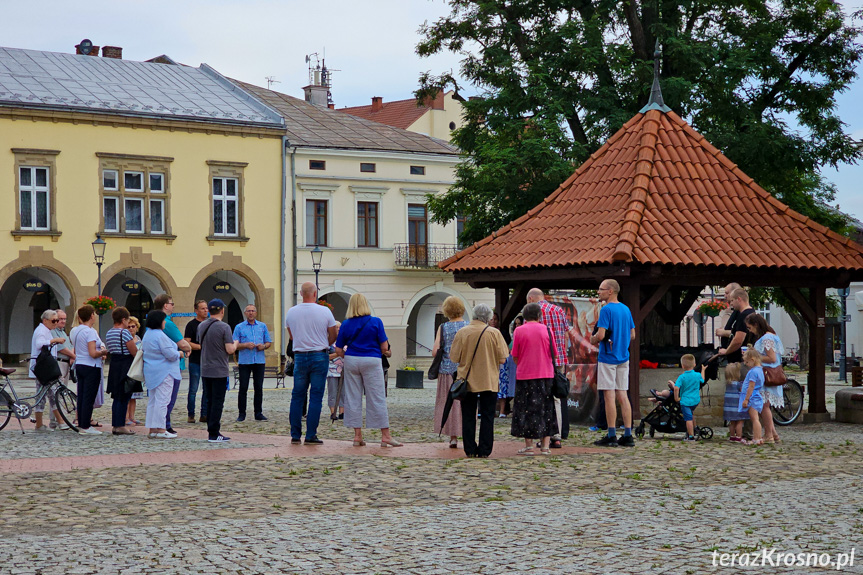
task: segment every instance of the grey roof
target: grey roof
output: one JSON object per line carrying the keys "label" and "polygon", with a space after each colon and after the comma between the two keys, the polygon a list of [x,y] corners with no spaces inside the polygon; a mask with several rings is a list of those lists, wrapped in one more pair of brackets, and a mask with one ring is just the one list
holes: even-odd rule
{"label": "grey roof", "polygon": [[271,127],[283,127],[284,123],[280,115],[239,89],[204,63],[198,68],[79,55],[0,47],[0,106],[41,108],[121,115]]}
{"label": "grey roof", "polygon": [[286,123],[286,134],[290,144],[294,146],[307,147],[386,151],[458,155],[458,148],[445,141],[350,115],[331,109],[316,106],[301,99],[246,83],[234,80],[237,85],[248,91],[282,114]]}

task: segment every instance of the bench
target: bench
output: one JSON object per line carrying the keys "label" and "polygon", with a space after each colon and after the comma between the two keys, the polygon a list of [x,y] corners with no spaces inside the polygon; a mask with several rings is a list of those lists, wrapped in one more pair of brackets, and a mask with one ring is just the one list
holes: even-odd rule
{"label": "bench", "polygon": [[[264,379],[274,377],[276,380],[276,390],[280,387],[285,388],[285,375],[283,367],[271,366],[265,366]],[[239,384],[239,367],[235,364],[233,367],[233,376],[234,380],[232,389],[237,389]]]}

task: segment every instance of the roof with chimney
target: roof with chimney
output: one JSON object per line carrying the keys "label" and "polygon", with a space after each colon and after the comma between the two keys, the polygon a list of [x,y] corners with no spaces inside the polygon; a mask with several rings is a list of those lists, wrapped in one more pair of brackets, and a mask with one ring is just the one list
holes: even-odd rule
{"label": "roof with chimney", "polygon": [[243,82],[234,80],[237,85],[259,98],[269,106],[279,111],[285,119],[287,136],[291,145],[305,147],[387,151],[398,152],[441,154],[457,156],[459,152],[456,147],[442,140],[357,117],[321,106],[317,106],[298,98]]}
{"label": "roof with chimney", "polygon": [[234,85],[206,64],[195,67],[133,61],[111,58],[0,47],[0,107],[32,108],[228,124],[281,128],[284,123],[281,116]]}
{"label": "roof with chimney", "polygon": [[443,269],[453,272],[473,272],[491,270],[530,270],[617,263],[666,264],[677,266],[731,266],[764,270],[863,270],[863,247],[798,213],[769,194],[662,102],[660,95],[621,128],[551,195],[523,216],[440,264]]}
{"label": "roof with chimney", "polygon": [[380,99],[374,98],[372,105],[341,108],[337,111],[357,117],[377,122],[398,128],[407,129],[432,108],[419,103],[415,98],[388,102],[384,102]]}

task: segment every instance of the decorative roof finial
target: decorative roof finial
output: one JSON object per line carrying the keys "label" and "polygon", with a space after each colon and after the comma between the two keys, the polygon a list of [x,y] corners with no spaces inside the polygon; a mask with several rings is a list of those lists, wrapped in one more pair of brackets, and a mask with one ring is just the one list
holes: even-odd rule
{"label": "decorative roof finial", "polygon": [[654,56],[654,77],[650,97],[647,105],[640,110],[640,114],[654,109],[663,112],[669,112],[672,110],[664,103],[659,80],[659,73],[660,60],[662,53],[660,49],[659,38],[656,41]]}

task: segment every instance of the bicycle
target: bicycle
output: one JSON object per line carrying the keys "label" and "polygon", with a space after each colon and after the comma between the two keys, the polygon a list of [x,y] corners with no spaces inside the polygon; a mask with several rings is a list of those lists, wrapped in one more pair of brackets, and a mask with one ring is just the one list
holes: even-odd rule
{"label": "bicycle", "polygon": [[77,395],[68,388],[59,380],[54,380],[46,386],[41,386],[39,391],[34,395],[19,398],[9,378],[16,370],[15,368],[0,368],[0,374],[5,378],[5,382],[0,385],[0,430],[4,429],[13,415],[17,418],[23,435],[24,431],[22,420],[28,419],[32,411],[31,404],[27,402],[32,400],[33,404],[39,404],[47,395],[49,390],[53,391],[57,408],[63,420],[71,430],[77,432],[79,428],[75,425],[77,410]]}
{"label": "bicycle", "polygon": [[773,420],[777,425],[784,426],[791,425],[800,416],[803,406],[803,390],[801,385],[796,380],[788,379],[783,386],[783,392],[784,406],[778,409],[771,406]]}

